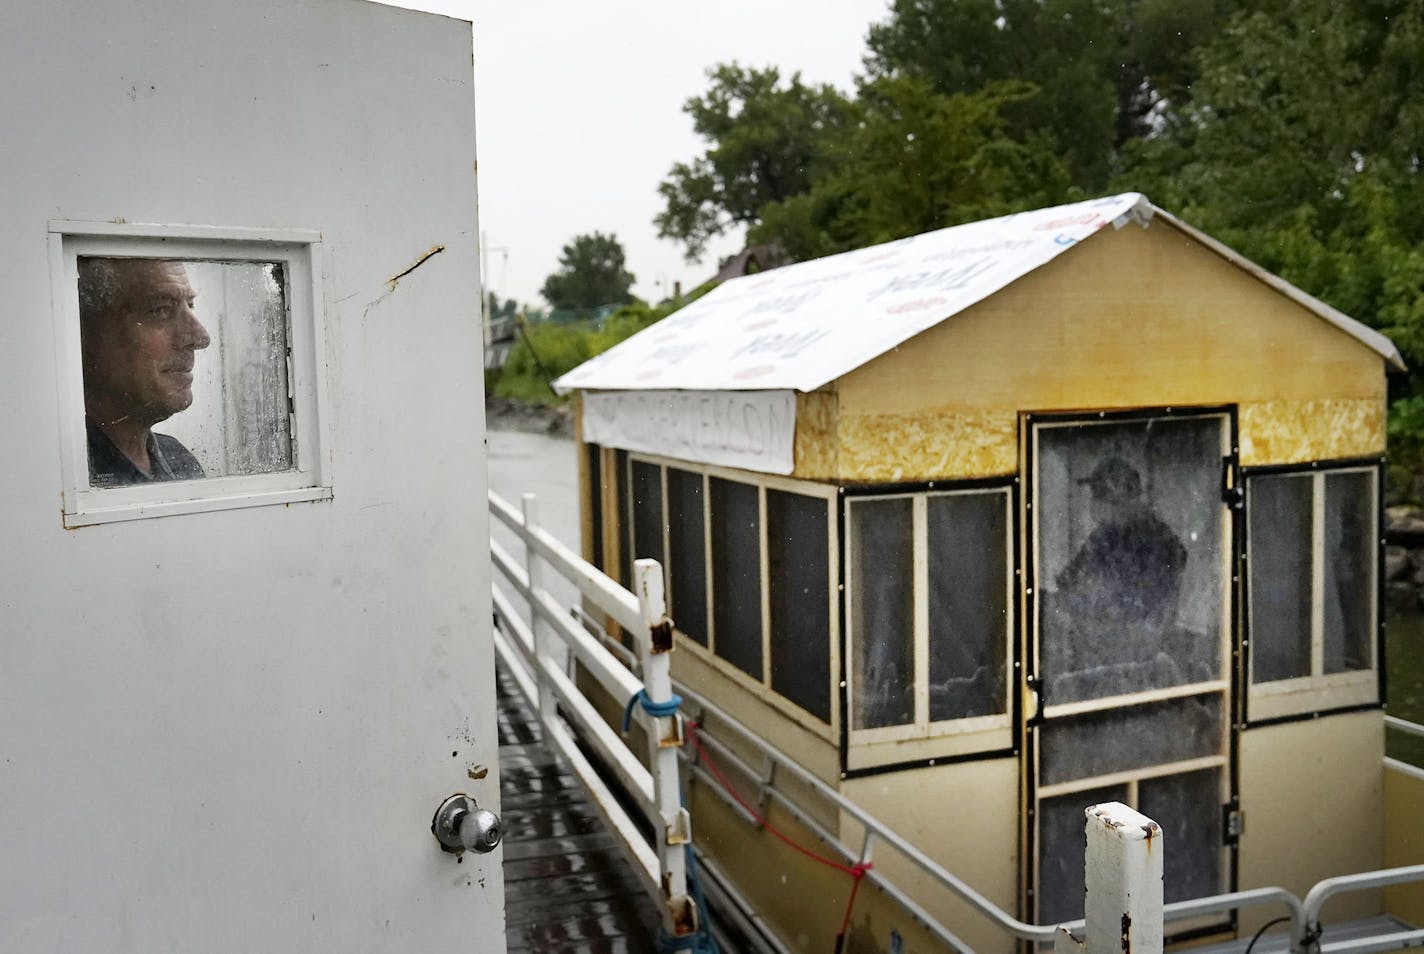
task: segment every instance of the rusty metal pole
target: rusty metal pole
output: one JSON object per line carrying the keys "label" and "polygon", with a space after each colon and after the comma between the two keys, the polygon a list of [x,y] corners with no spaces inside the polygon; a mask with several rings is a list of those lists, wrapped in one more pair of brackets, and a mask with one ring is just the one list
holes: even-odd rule
{"label": "rusty metal pole", "polygon": [[681,801],[678,752],[684,740],[683,717],[677,710],[670,675],[670,656],[672,649],[672,621],[667,617],[663,573],[659,562],[641,558],[634,563],[634,590],[639,602],[643,626],[636,635],[636,647],[642,668],[644,691],[642,705],[648,718],[643,722],[648,731],[649,769],[653,778],[654,800],[662,824],[655,824],[664,903],[663,928],[669,936],[676,937],[692,933],[699,927],[700,915],[688,892],[685,847],[690,841],[690,818]]}
{"label": "rusty metal pole", "polygon": [[1055,954],[1160,954],[1163,950],[1163,833],[1157,823],[1123,804],[1112,801],[1086,808],[1085,907],[1085,938],[1079,939],[1062,929],[1055,944]]}

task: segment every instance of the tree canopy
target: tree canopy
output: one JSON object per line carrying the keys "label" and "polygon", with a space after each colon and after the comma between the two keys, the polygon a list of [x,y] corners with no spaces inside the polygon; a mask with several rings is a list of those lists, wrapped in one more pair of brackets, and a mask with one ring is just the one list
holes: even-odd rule
{"label": "tree canopy", "polygon": [[1008,82],[993,84],[975,93],[937,95],[922,79],[886,76],[867,85],[854,105],[855,125],[846,135],[847,157],[802,193],[762,206],[761,219],[748,230],[750,242],[773,243],[797,260],[848,250],[933,229],[1059,201],[1069,192],[1065,169],[1052,155],[1025,147],[1006,133],[1002,110],[1036,94],[1031,85]]}
{"label": "tree canopy", "polygon": [[[776,71],[724,65],[709,73],[710,91],[685,105],[707,146],[702,155],[675,166],[660,188],[666,205],[656,224],[695,258],[711,235],[745,224],[750,242],[775,242],[795,261],[983,217],[1118,191],[1137,190],[1302,288],[1394,338],[1413,369],[1424,367],[1424,0],[962,0],[894,0],[886,18],[869,29],[863,75],[850,93],[781,80]],[[1424,371],[1392,383],[1391,446],[1424,456]]]}
{"label": "tree canopy", "polygon": [[870,28],[866,64],[869,77],[904,75],[920,77],[941,94],[971,93],[993,83],[1013,80],[1034,84],[1039,95],[1022,98],[1004,110],[1008,132],[1019,140],[1033,140],[1062,160],[1074,185],[1091,193],[1102,190],[1116,170],[1119,151],[1131,140],[1153,134],[1165,113],[1185,103],[1198,71],[1191,54],[1196,45],[1214,34],[1236,5],[1228,0],[895,0],[889,19]]}
{"label": "tree canopy", "polygon": [[688,100],[683,109],[693,120],[694,130],[711,144],[707,152],[689,162],[675,164],[659,188],[666,207],[654,219],[660,236],[684,243],[691,259],[700,256],[708,241],[732,226],[757,223],[765,206],[805,193],[848,152],[845,136],[850,126],[851,102],[830,86],[807,86],[796,73],[784,85],[777,68],[751,69],[732,63],[710,69],[708,93]]}
{"label": "tree canopy", "polygon": [[625,267],[625,251],[615,235],[596,232],[578,235],[562,248],[558,269],[547,277],[541,289],[541,295],[552,308],[572,311],[581,314],[590,314],[601,306],[625,304],[634,301],[630,290],[635,278]]}
{"label": "tree canopy", "polygon": [[1338,5],[1327,0],[1272,0],[1235,15],[1219,34],[1194,52],[1200,71],[1191,102],[1176,112],[1160,135],[1130,144],[1116,186],[1140,190],[1295,285],[1392,337],[1412,371],[1392,381],[1391,450],[1424,462],[1424,148],[1424,0],[1382,0]]}

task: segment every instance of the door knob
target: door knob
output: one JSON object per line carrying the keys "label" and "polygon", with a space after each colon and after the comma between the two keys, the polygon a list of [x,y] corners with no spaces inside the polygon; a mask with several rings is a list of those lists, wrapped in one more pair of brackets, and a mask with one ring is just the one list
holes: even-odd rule
{"label": "door knob", "polygon": [[445,799],[438,808],[432,821],[432,831],[445,852],[460,853],[466,849],[481,853],[491,852],[499,843],[502,836],[502,827],[499,817],[491,811],[479,808],[474,798],[460,792]]}

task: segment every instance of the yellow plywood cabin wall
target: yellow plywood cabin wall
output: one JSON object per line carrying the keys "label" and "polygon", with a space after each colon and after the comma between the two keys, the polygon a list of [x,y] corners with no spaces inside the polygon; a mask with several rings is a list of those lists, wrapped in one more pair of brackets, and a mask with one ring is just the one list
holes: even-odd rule
{"label": "yellow plywood cabin wall", "polygon": [[1150,227],[1108,228],[994,295],[835,381],[835,411],[818,417],[834,417],[835,473],[820,473],[819,459],[804,476],[858,482],[972,478],[1015,473],[1019,466],[1018,415],[1023,412],[1237,404],[1243,466],[1383,454],[1386,368],[1381,355],[1158,218]]}

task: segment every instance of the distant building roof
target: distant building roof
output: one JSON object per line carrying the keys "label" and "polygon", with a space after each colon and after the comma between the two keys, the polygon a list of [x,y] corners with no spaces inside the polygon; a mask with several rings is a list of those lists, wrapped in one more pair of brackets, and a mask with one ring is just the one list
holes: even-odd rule
{"label": "distant building roof", "polygon": [[1193,239],[1357,339],[1398,368],[1404,367],[1398,351],[1389,339],[1300,290],[1158,208],[1138,193],[1124,194],[967,224],[729,280],[671,316],[560,377],[553,386],[562,393],[576,389],[815,390],[986,298],[1107,227],[1148,226],[1156,216],[1187,233]]}
{"label": "distant building roof", "polygon": [[711,280],[721,284],[731,279],[755,274],[790,264],[790,259],[779,243],[764,243],[747,247],[723,261],[718,271]]}

